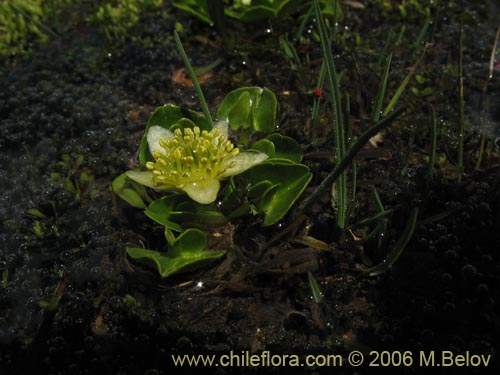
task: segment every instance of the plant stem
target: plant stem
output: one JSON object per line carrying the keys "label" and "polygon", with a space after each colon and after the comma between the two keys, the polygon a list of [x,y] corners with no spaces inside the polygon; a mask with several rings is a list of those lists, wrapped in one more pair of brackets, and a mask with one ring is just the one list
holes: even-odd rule
{"label": "plant stem", "polygon": [[211,127],[215,126],[214,125],[209,109],[199,83],[185,51],[179,36],[176,30],[174,30],[174,36],[177,47],[189,76],[192,81],[201,105],[204,114]]}

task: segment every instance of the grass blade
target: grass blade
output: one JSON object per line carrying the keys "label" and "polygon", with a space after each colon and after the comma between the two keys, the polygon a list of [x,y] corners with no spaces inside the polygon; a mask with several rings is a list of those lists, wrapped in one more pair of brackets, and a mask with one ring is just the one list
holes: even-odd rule
{"label": "grass blade", "polygon": [[412,48],[414,50],[413,51],[410,56],[414,56],[422,44],[422,43],[427,32],[430,24],[430,15],[428,15],[425,20],[424,24]]}
{"label": "grass blade", "polygon": [[[332,52],[324,21],[319,4],[319,0],[314,0],[314,5],[320,37],[323,55],[326,66],[327,75],[333,96],[333,108],[335,120],[335,129],[336,157],[338,163],[345,158],[345,149],[344,128],[343,124],[341,96],[339,87],[338,76],[336,70]],[[345,229],[346,219],[346,203],[347,199],[346,184],[346,174],[344,170],[336,181],[337,185],[338,197],[337,205],[338,209],[337,224],[341,229]]]}
{"label": "grass blade", "polygon": [[[377,190],[374,185],[373,188],[373,192],[376,208],[379,214],[382,214],[386,212],[379,195]],[[380,226],[380,232],[385,234],[388,230],[388,221],[384,218],[377,227],[378,229]],[[384,246],[386,241],[386,237],[384,236],[380,236],[378,240],[378,248],[380,249]]]}
{"label": "grass blade", "polygon": [[308,274],[308,280],[311,290],[314,299],[316,303],[320,303],[323,299],[323,295],[316,280],[313,275],[309,271]]}
{"label": "grass blade", "polygon": [[410,70],[398,88],[396,92],[385,109],[382,116],[386,116],[389,112],[391,112],[397,103],[398,101],[416,70],[416,68],[424,56],[425,54],[425,49],[424,52],[421,56],[410,69]]}
{"label": "grass blade", "polygon": [[349,228],[357,228],[379,222],[381,222],[393,213],[393,209],[388,209],[390,210],[386,210],[379,212],[373,216],[363,219],[356,223],[350,226]]}
{"label": "grass blade", "polygon": [[[313,127],[315,123],[318,116],[321,99],[321,96],[316,96],[313,103],[312,113],[311,118],[311,123]],[[317,85],[316,88],[320,90],[321,93],[323,90],[324,83],[326,71],[326,66],[324,60],[321,66]]]}
{"label": "grass blade", "polygon": [[380,118],[381,111],[383,102],[385,95],[387,84],[390,67],[392,59],[392,52],[388,57],[382,78],[379,86],[374,105],[371,118],[373,123],[376,123]]}
{"label": "grass blade", "polygon": [[300,25],[295,34],[294,39],[293,37],[293,42],[298,42],[303,33],[307,23],[310,19],[314,11],[314,7],[312,3],[311,5],[308,10],[308,11],[305,16],[302,20]]}
{"label": "grass blade", "polygon": [[192,67],[188,57],[184,49],[178,33],[174,29],[174,36],[175,42],[189,76],[192,81],[201,105],[203,112],[212,128],[214,126],[212,118],[207,104],[200,85],[198,81],[195,73]]}
{"label": "grass blade", "polygon": [[364,273],[365,276],[376,276],[388,271],[400,256],[406,247],[410,240],[415,230],[419,211],[418,208],[414,208],[406,225],[403,233],[394,246],[393,250],[390,252],[384,261],[374,266],[367,269]]}

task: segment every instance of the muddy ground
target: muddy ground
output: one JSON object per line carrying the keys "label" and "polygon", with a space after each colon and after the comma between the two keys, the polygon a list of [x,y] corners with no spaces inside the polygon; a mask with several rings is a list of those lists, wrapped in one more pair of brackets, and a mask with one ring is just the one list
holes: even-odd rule
{"label": "muddy ground", "polygon": [[[408,108],[385,132],[379,145],[367,145],[357,158],[358,185],[349,221],[353,224],[375,212],[372,193],[375,186],[385,207],[394,210],[386,233],[360,246],[351,234],[335,230],[335,214],[326,195],[298,223],[286,219],[277,225],[263,229],[260,217],[245,217],[220,230],[231,250],[223,260],[207,268],[162,280],[153,271],[125,257],[125,244],[154,242],[163,230],[110,192],[110,183],[134,162],[144,127],[154,108],[169,102],[200,111],[193,88],[172,80],[172,73],[183,66],[171,36],[176,22],[182,22],[185,47],[195,67],[222,59],[202,88],[213,109],[232,88],[254,85],[268,87],[276,93],[279,103],[278,124],[280,133],[296,138],[314,175],[306,196],[334,169],[330,104],[325,100],[321,122],[311,126],[310,117],[321,59],[320,44],[311,37],[296,46],[302,64],[294,70],[279,46],[279,36],[297,27],[297,21],[289,19],[251,24],[229,22],[239,36],[238,49],[226,51],[213,28],[167,5],[144,15],[123,43],[109,43],[95,26],[72,29],[62,37],[36,47],[28,56],[5,60],[0,71],[0,272],[4,275],[0,292],[0,373],[5,374],[166,374],[172,366],[171,353],[223,354],[245,350],[304,355],[314,353],[348,355],[352,350],[441,351],[493,355],[489,367],[463,368],[464,373],[491,374],[499,372],[500,326],[500,181],[498,147],[493,143],[500,134],[500,72],[495,70],[485,95],[481,97],[498,20],[498,7],[493,3],[443,2],[431,7],[431,25],[424,39],[428,46],[416,69],[422,80],[412,79],[399,104]],[[342,90],[349,92],[355,136],[366,130],[381,71],[374,69],[390,30],[405,28],[401,43],[395,47],[388,89],[393,92],[425,49],[415,43],[426,16],[413,11],[404,18],[396,8],[383,8],[367,1],[363,10],[344,4],[340,32],[344,41],[333,48],[338,71],[343,71]],[[464,72],[466,113],[465,174],[460,182],[456,179],[458,112],[457,66],[460,19],[464,19]],[[420,210],[416,230],[400,258],[385,272],[370,278],[364,274],[367,264],[383,262],[402,233],[413,208]],[[431,179],[428,175],[430,136],[429,104],[435,107],[439,131],[437,153],[440,160]],[[490,147],[479,170],[475,170],[484,118],[488,118],[487,143]],[[320,304],[313,300],[307,273],[314,275],[324,296]],[[371,368],[328,368],[331,373],[371,373]],[[423,369],[415,366],[397,370],[409,374],[422,373]],[[323,242],[304,243],[304,235]],[[313,373],[320,368],[302,368],[302,373]],[[293,226],[284,237],[271,241]],[[457,367],[440,372],[457,373]]]}

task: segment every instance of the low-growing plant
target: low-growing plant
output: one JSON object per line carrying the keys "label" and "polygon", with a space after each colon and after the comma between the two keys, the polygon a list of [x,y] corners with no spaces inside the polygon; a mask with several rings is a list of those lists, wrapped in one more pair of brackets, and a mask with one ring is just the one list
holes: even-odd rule
{"label": "low-growing plant", "polygon": [[212,2],[217,3],[219,7],[224,7],[225,15],[244,22],[254,22],[270,18],[281,17],[300,10],[308,3],[300,0],[237,0],[230,3],[229,5],[227,1],[219,0],[214,1],[204,0],[174,0],[172,5],[196,17],[205,22],[209,23],[213,23],[213,12],[210,7]]}
{"label": "low-growing plant", "polygon": [[[231,2],[223,0],[174,0],[172,5],[188,13],[209,24],[213,24],[225,42],[227,47],[231,45],[230,39],[226,27],[226,18],[231,18],[243,22],[256,22],[286,17],[295,14],[301,15],[305,13],[309,14],[305,10],[312,10],[312,1],[294,0],[236,0]],[[337,19],[341,11],[339,1],[321,0],[322,14],[327,17]]]}
{"label": "low-growing plant", "polygon": [[[214,125],[209,113],[202,115],[192,110],[169,104],[157,108],[148,121],[140,146],[139,155],[140,167],[118,176],[111,185],[116,194],[133,206],[144,209],[147,216],[163,226],[168,249],[166,253],[135,247],[127,247],[127,252],[132,258],[154,264],[163,278],[222,257],[228,249],[210,249],[208,230],[214,227],[221,227],[229,221],[245,215],[258,215],[263,217],[263,226],[270,226],[279,222],[287,213],[305,189],[312,177],[309,168],[301,163],[302,153],[299,144],[291,138],[275,132],[277,101],[275,95],[268,88],[252,87],[242,87],[231,92],[226,96],[216,111],[218,120]],[[198,86],[203,108],[207,104]],[[186,57],[187,71],[193,71]],[[182,56],[184,50],[179,48]]]}
{"label": "low-growing plant", "polygon": [[42,41],[46,41],[50,35],[55,35],[54,31],[45,25],[49,12],[47,3],[41,0],[12,0],[10,1],[4,1],[0,2],[0,55],[5,56],[12,54],[22,53],[28,49],[29,42],[33,40]]}
{"label": "low-growing plant", "polygon": [[164,0],[123,0],[111,1],[107,0],[93,3],[94,11],[87,17],[87,21],[99,24],[103,32],[108,40],[122,40],[127,36],[127,32],[138,22],[142,12],[150,8],[158,7],[163,4]]}

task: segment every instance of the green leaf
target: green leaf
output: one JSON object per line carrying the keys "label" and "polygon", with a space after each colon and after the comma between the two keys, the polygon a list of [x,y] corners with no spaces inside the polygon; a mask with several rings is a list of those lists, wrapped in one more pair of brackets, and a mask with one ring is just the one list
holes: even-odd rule
{"label": "green leaf", "polygon": [[191,228],[182,233],[175,241],[170,251],[166,254],[147,249],[128,247],[126,249],[127,253],[131,258],[156,267],[161,277],[164,278],[176,273],[189,271],[196,267],[200,267],[221,257],[226,253],[226,250],[205,250],[207,240],[205,235],[202,231]]}
{"label": "green leaf", "polygon": [[158,223],[168,227],[174,231],[181,232],[183,227],[194,227],[201,228],[216,227],[224,225],[227,221],[224,215],[220,212],[212,205],[199,204],[192,201],[186,194],[172,194],[161,198],[151,203],[145,211],[146,215]]}
{"label": "green leaf", "polygon": [[111,185],[113,192],[132,206],[136,208],[140,208],[144,209],[148,207],[146,203],[151,201],[151,199],[147,193],[144,186],[133,181],[128,178],[125,173],[124,173],[115,178]]}
{"label": "green leaf", "polygon": [[274,158],[287,159],[299,164],[302,160],[303,154],[299,144],[291,137],[284,136],[278,133],[273,133],[262,139],[256,142],[252,145],[252,149],[260,151],[267,154],[270,158]]}
{"label": "green leaf", "polygon": [[254,132],[262,132],[269,133],[275,130],[277,103],[276,98],[272,91],[266,88],[254,87],[243,87],[232,91],[226,96],[217,111],[217,118],[221,121],[227,121],[232,130],[249,129]]}
{"label": "green leaf", "polygon": [[251,149],[262,152],[269,156],[269,158],[270,158],[274,157],[275,153],[275,148],[274,143],[267,139],[268,138],[264,138],[252,144]]}
{"label": "green leaf", "polygon": [[203,229],[206,228],[212,228],[219,227],[227,223],[227,219],[218,209],[215,204],[200,204],[189,199],[181,202],[179,204],[176,208],[176,212],[172,212],[172,218],[181,223],[184,227],[189,226]]}
{"label": "green leaf", "polygon": [[271,159],[252,168],[249,173],[251,184],[254,189],[261,188],[259,189],[267,188],[260,199],[256,203],[258,210],[265,213],[264,226],[272,225],[279,221],[289,210],[302,193],[312,178],[312,174],[307,166],[300,164],[296,164],[284,159]]}
{"label": "green leaf", "polygon": [[174,194],[172,195],[168,195],[154,201],[148,206],[144,212],[147,216],[156,222],[178,232],[182,232],[182,227],[177,223],[171,220],[172,212],[174,212],[176,206],[181,200],[188,199],[186,195],[182,194]]}
{"label": "green leaf", "polygon": [[202,115],[194,111],[170,104],[165,105],[157,108],[149,119],[140,145],[139,158],[141,166],[145,165],[147,161],[152,161],[153,158],[149,151],[147,140],[147,136],[150,126],[160,126],[166,129],[171,130],[177,127],[189,127],[198,126],[202,130],[211,130],[208,120]]}
{"label": "green leaf", "polygon": [[260,181],[253,185],[249,187],[247,194],[248,198],[252,199],[253,198],[257,198],[262,197],[265,193],[267,191],[274,186],[270,181],[264,180],[266,181]]}
{"label": "green leaf", "polygon": [[295,12],[300,11],[306,12],[308,11],[302,9],[306,6],[309,6],[308,2],[306,2],[302,0],[284,0],[286,1],[276,2],[276,1],[273,3],[278,3],[278,7],[274,6],[277,12],[277,17],[282,18],[290,15]]}
{"label": "green leaf", "polygon": [[47,218],[48,217],[39,210],[35,208],[32,208],[28,210],[27,213],[36,217],[43,219]]}
{"label": "green leaf", "polygon": [[207,0],[173,0],[172,5],[198,18],[204,22],[211,24],[212,22],[209,13],[208,9]]}
{"label": "green leaf", "polygon": [[169,255],[172,257],[180,257],[186,254],[191,253],[196,253],[204,250],[207,244],[207,239],[205,233],[198,229],[190,228],[185,231],[179,235],[171,249],[169,251]]}
{"label": "green leaf", "polygon": [[252,123],[249,119],[251,116],[251,104],[252,100],[250,94],[247,92],[242,92],[241,95],[235,97],[235,100],[227,114],[227,120],[228,122],[234,130],[238,130],[239,128],[243,128],[247,129],[252,127]]}
{"label": "green leaf", "polygon": [[316,280],[313,275],[309,271],[308,274],[308,280],[311,290],[314,299],[316,303],[320,303],[323,299],[323,295]]}
{"label": "green leaf", "polygon": [[225,13],[229,16],[244,22],[255,22],[276,16],[276,11],[273,6],[273,1],[254,0],[250,5],[242,4],[242,1],[235,1],[233,7],[227,8]]}

